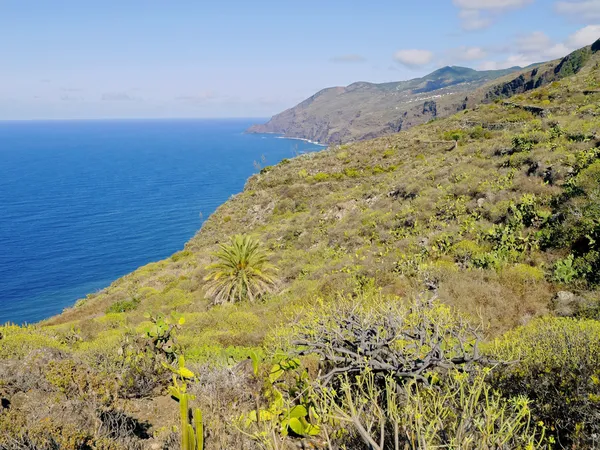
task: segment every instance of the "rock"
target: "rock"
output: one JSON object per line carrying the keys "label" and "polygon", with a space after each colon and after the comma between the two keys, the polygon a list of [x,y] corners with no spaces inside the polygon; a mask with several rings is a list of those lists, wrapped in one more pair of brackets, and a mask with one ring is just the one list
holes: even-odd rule
{"label": "rock", "polygon": [[434,118],[437,117],[437,105],[435,101],[425,101],[423,105],[423,109],[422,114],[425,115],[430,115]]}
{"label": "rock", "polygon": [[560,291],[555,294],[552,300],[552,306],[554,311],[557,316],[562,317],[567,317],[575,315],[578,311],[585,300],[581,297],[571,292],[567,291]]}
{"label": "rock", "polygon": [[479,208],[483,207],[484,203],[485,205],[486,199],[482,197],[482,198],[477,199],[477,205]]}

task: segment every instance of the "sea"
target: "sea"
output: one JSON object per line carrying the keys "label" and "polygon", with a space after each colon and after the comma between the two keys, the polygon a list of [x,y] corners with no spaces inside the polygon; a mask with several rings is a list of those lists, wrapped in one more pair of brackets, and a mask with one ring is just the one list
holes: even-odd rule
{"label": "sea", "polygon": [[57,314],[80,298],[108,286],[111,282],[143,265],[166,258],[181,249],[213,211],[232,195],[241,191],[248,177],[263,167],[297,155],[322,149],[318,144],[271,135],[244,134],[244,130],[263,119],[216,119],[212,120],[26,121],[0,122],[0,323],[33,323]]}

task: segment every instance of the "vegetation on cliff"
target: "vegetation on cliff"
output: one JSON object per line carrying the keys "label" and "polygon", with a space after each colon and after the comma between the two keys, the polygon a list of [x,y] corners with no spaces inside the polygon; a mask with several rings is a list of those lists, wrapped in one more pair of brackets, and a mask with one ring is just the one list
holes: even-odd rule
{"label": "vegetation on cliff", "polygon": [[[80,449],[175,448],[181,443],[181,431],[189,425],[197,441],[202,428],[205,448],[387,448],[592,448],[599,445],[600,359],[600,305],[598,301],[600,254],[600,54],[590,49],[576,72],[534,90],[478,107],[387,137],[345,145],[287,160],[252,177],[242,192],[220,207],[187,246],[169,259],[143,267],[40,325],[0,327],[0,448]],[[251,303],[239,263],[252,253],[254,268],[274,282],[271,266],[277,267],[277,283],[267,283]],[[224,298],[242,300],[215,305],[210,280],[230,279]],[[169,396],[184,383],[194,414],[187,414]]]}

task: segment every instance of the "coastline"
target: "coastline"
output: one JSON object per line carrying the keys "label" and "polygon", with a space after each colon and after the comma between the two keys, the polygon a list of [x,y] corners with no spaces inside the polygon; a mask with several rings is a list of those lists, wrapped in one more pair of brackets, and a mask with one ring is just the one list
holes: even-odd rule
{"label": "coastline", "polygon": [[[327,147],[328,146],[317,141],[313,141],[309,139],[302,138],[296,137],[290,137],[283,135],[278,135],[280,136],[276,136],[276,138],[281,139],[285,139],[298,140],[306,142],[314,145],[318,145],[323,147]],[[274,133],[272,134],[276,134],[278,133]]]}
{"label": "coastline", "polygon": [[306,142],[311,144],[318,145],[324,147],[329,146],[318,141],[314,141],[309,139],[298,137],[288,136],[288,135],[276,132],[258,132],[246,131],[244,132],[248,134],[263,135],[275,135],[276,138],[281,139],[285,139],[298,140]]}
{"label": "coastline", "polygon": [[[244,128],[256,118],[244,122],[220,120],[222,128],[211,122],[158,121],[148,125],[140,121],[96,121],[74,125],[69,122],[38,123],[29,122],[13,127],[2,127],[3,136],[9,132],[35,149],[44,133],[57,133],[59,137],[69,135],[76,125],[77,147],[82,149],[100,133],[110,137],[111,150],[122,146],[133,149],[137,144],[130,142],[128,136],[173,136],[173,130],[182,130],[188,137],[180,146],[178,160],[171,158],[164,176],[140,174],[137,179],[142,180],[128,191],[117,181],[104,182],[101,173],[112,169],[117,158],[107,158],[104,165],[98,166],[93,179],[105,194],[102,201],[93,201],[97,197],[84,188],[74,189],[80,184],[75,172],[66,180],[72,183],[53,193],[52,199],[61,200],[62,209],[70,209],[84,218],[94,213],[103,219],[85,227],[85,237],[95,244],[92,249],[74,243],[83,232],[79,221],[65,221],[55,210],[34,204],[41,220],[29,222],[30,238],[22,238],[20,234],[5,239],[9,255],[31,255],[43,244],[60,250],[49,254],[44,261],[56,268],[52,272],[33,268],[30,272],[16,270],[18,261],[1,262],[0,266],[10,268],[10,282],[1,283],[0,295],[7,302],[0,302],[0,323],[36,323],[49,320],[91,294],[103,291],[115,282],[150,263],[167,259],[177,252],[196,234],[203,223],[196,212],[202,211],[205,220],[233,195],[242,191],[246,182],[256,171],[252,162],[263,153],[272,164],[302,153],[324,150],[323,146],[313,143],[295,143],[282,141],[271,135],[260,138],[243,135]],[[236,155],[234,167],[214,183],[207,172],[218,166],[214,161],[227,156],[228,152]],[[11,195],[6,188],[0,190],[0,199],[17,198],[4,204],[11,220],[19,220],[19,209],[14,205],[23,193],[17,190]],[[14,157],[5,162],[7,174],[19,174],[22,152],[13,152]],[[54,241],[37,242],[34,238],[42,224],[53,230]],[[146,142],[143,146],[152,150],[162,162],[166,139],[159,139],[154,143]],[[142,181],[147,178],[154,180],[166,189],[161,195],[148,194],[149,184]],[[118,223],[117,208],[131,224],[125,234]],[[85,152],[75,151],[69,154],[73,164],[83,164]],[[140,152],[132,150],[119,157],[131,162],[139,159]],[[37,164],[52,167],[52,152],[39,152],[49,160]],[[121,130],[135,127],[136,133],[123,134]],[[32,185],[46,186],[39,179],[30,181]],[[169,183],[171,177],[180,177],[183,182]],[[126,244],[116,245],[122,235],[127,238]],[[66,230],[74,230],[74,239],[68,239]],[[140,192],[145,193],[142,204],[136,196]],[[161,237],[159,245],[153,243],[158,232]],[[100,237],[109,235],[109,239],[99,245]],[[204,168],[199,173],[197,167],[201,158]],[[177,201],[168,203],[167,196],[173,196]],[[74,197],[68,193],[70,189],[81,197]],[[130,196],[119,196],[119,192],[129,192]],[[28,141],[22,135],[37,137]],[[0,238],[9,236],[1,231]],[[98,155],[106,150],[98,148]],[[208,148],[218,148],[212,153]]]}

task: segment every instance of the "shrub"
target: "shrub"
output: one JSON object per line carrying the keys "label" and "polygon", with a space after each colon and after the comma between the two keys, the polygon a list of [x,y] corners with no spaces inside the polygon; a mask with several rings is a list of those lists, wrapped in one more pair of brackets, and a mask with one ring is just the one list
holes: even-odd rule
{"label": "shrub", "polygon": [[463,130],[458,129],[454,130],[450,130],[443,133],[443,139],[449,141],[458,141],[463,140],[465,136],[465,131]]}
{"label": "shrub", "polygon": [[122,313],[134,310],[139,306],[140,300],[136,298],[132,299],[126,300],[116,302],[106,309],[105,314],[117,313]]}
{"label": "shrub", "polygon": [[300,355],[318,355],[321,361],[320,377],[302,389],[314,403],[316,409],[311,419],[319,418],[318,426],[346,448],[381,450],[391,448],[533,448],[541,444],[544,432],[530,421],[530,403],[522,395],[511,399],[502,398],[486,381],[491,370],[482,368],[477,346],[477,337],[473,328],[449,308],[437,302],[421,300],[410,302],[370,294],[353,300],[341,299],[318,310],[311,311],[291,332],[294,345],[300,345]]}
{"label": "shrub", "polygon": [[569,318],[545,318],[532,321],[526,326],[510,332],[489,347],[489,354],[496,359],[518,361],[495,374],[494,383],[506,396],[525,395],[532,401],[532,411],[536,421],[542,421],[551,432],[561,448],[576,446],[573,448],[594,448],[599,444],[600,430],[600,322],[592,320],[580,320]]}
{"label": "shrub", "polygon": [[438,302],[428,303],[424,301],[406,302],[369,293],[357,301],[341,299],[325,309],[311,312],[306,320],[292,329],[295,344],[302,348],[301,354],[318,354],[323,362],[324,380],[330,380],[340,374],[354,375],[368,370],[372,371],[380,383],[388,375],[398,382],[411,378],[427,383],[426,372],[438,368],[472,363],[479,359],[477,348],[478,336],[468,322],[456,316],[450,308]]}
{"label": "shrub", "polygon": [[323,172],[319,172],[313,176],[313,179],[317,182],[321,182],[325,181],[329,179],[329,174]]}
{"label": "shrub", "polygon": [[553,278],[557,281],[561,283],[568,284],[576,278],[578,274],[577,270],[573,267],[574,256],[570,254],[567,258],[559,260],[555,263],[553,271]]}
{"label": "shrub", "polygon": [[174,262],[187,258],[193,255],[193,252],[189,250],[184,250],[173,254],[170,259]]}
{"label": "shrub", "polygon": [[453,369],[437,378],[436,385],[423,385],[413,382],[400,388],[388,379],[386,384],[382,386],[374,382],[373,372],[364,372],[352,379],[346,378],[338,389],[323,389],[320,412],[325,417],[332,417],[338,420],[343,430],[336,430],[348,444],[347,448],[376,450],[408,448],[492,449],[513,448],[540,448],[544,440],[543,429],[531,421],[530,402],[525,398],[504,399],[485,381],[490,370],[480,370],[470,374]]}
{"label": "shrub", "polygon": [[343,170],[343,174],[348,177],[353,178],[360,176],[360,172],[357,169],[353,168],[346,168]]}

